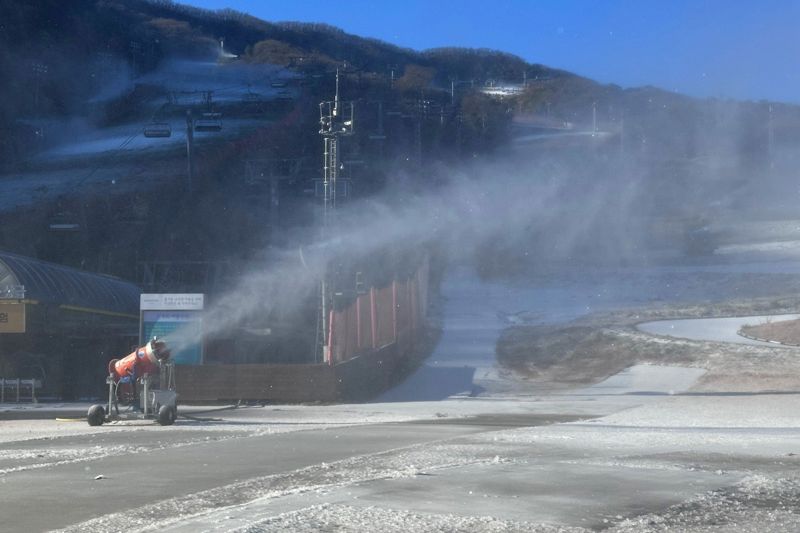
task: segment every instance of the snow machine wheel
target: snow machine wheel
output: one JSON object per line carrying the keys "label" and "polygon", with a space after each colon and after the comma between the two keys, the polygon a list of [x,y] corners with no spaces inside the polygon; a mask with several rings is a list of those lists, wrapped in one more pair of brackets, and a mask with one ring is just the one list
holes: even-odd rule
{"label": "snow machine wheel", "polygon": [[103,405],[94,405],[89,408],[87,415],[87,421],[90,426],[98,426],[102,425],[105,420],[105,411]]}
{"label": "snow machine wheel", "polygon": [[175,424],[174,423],[177,417],[176,408],[168,405],[164,405],[159,408],[157,420],[159,424],[163,426]]}

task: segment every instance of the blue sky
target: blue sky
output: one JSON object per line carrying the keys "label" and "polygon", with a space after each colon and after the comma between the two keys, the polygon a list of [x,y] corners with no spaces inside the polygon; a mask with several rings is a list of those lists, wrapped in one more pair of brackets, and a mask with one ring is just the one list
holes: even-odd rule
{"label": "blue sky", "polygon": [[693,95],[756,100],[769,99],[800,103],[800,0],[605,0],[467,0],[453,1],[431,0],[376,1],[358,0],[253,0],[193,0],[187,3],[212,10],[228,7],[271,21],[290,20],[324,22],[358,35],[373,37],[401,46],[419,49],[443,46],[486,47],[514,53],[531,62],[565,69],[601,81],[627,86],[652,85]]}

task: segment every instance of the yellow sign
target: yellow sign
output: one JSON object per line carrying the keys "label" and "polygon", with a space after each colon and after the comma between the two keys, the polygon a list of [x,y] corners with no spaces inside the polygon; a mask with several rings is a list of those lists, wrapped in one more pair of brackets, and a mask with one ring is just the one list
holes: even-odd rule
{"label": "yellow sign", "polygon": [[5,333],[25,333],[26,329],[26,304],[18,302],[4,302],[0,301],[0,334]]}

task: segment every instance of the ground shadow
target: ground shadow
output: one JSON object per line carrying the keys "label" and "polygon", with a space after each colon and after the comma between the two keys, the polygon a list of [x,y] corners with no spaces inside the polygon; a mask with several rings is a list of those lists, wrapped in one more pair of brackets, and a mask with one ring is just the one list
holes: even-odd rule
{"label": "ground shadow", "polygon": [[484,389],[473,383],[476,368],[467,366],[461,367],[436,367],[424,365],[402,383],[386,392],[372,401],[377,403],[390,402],[435,401],[443,400],[454,395],[469,395],[473,396],[478,394]]}

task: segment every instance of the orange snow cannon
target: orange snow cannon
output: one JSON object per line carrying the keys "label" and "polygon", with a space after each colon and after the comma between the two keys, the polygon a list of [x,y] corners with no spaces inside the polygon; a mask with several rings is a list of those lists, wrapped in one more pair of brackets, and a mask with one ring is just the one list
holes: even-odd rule
{"label": "orange snow cannon", "polygon": [[150,341],[122,359],[113,359],[109,362],[108,369],[110,375],[117,382],[126,377],[134,379],[140,376],[147,374],[153,375],[157,374],[160,368],[160,362],[168,360],[171,354],[164,341],[155,337]]}
{"label": "orange snow cannon", "polygon": [[[171,354],[165,341],[154,337],[148,343],[121,359],[114,359],[109,362],[106,383],[108,387],[108,401],[106,405],[98,404],[91,406],[87,413],[87,420],[90,426],[99,426],[106,422],[144,418],[156,419],[160,425],[173,425],[177,417],[177,395],[175,383],[174,363],[169,361]],[[129,413],[121,415],[119,407],[121,399],[129,404]]]}

